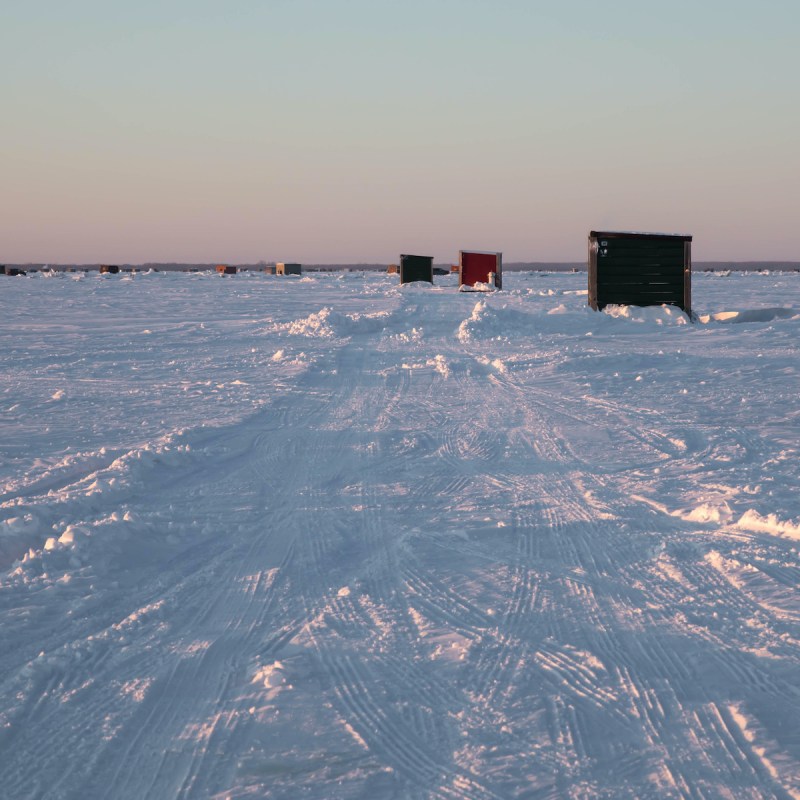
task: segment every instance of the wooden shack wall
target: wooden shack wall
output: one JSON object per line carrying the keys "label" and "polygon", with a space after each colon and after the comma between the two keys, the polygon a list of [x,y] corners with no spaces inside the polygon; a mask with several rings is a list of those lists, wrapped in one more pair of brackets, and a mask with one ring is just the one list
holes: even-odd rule
{"label": "wooden shack wall", "polygon": [[433,257],[412,255],[404,255],[400,257],[400,284],[418,281],[424,281],[433,283]]}
{"label": "wooden shack wall", "polygon": [[590,307],[599,310],[610,304],[646,306],[666,304],[675,305],[691,315],[691,238],[682,236],[630,234],[591,233],[589,238],[588,283]]}
{"label": "wooden shack wall", "polygon": [[459,285],[473,286],[476,282],[488,283],[490,273],[495,273],[495,285],[498,289],[502,288],[502,254],[494,252],[460,251],[459,256]]}

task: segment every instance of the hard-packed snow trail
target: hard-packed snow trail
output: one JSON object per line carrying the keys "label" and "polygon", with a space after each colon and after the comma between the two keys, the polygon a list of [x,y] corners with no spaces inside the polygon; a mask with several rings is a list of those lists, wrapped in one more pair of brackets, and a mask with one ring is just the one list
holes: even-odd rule
{"label": "hard-packed snow trail", "polygon": [[[125,280],[63,278],[12,283],[2,334],[29,328],[1,357],[6,414],[0,456],[0,637],[0,794],[12,797],[370,797],[506,798],[517,797],[800,797],[800,650],[797,359],[800,283],[797,276],[697,276],[695,295],[707,299],[697,326],[669,309],[630,309],[597,314],[585,309],[584,275],[509,275],[505,293],[457,294],[449,277],[436,287],[397,287],[383,275],[339,274],[304,279],[154,275]],[[752,301],[747,309],[730,308],[727,280]],[[61,302],[45,326],[38,308]]]}

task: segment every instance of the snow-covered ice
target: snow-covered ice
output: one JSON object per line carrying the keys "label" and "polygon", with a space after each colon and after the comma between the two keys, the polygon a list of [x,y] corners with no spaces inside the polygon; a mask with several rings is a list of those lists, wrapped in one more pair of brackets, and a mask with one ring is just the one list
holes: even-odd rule
{"label": "snow-covered ice", "polygon": [[648,798],[800,798],[800,405],[800,274],[695,274],[693,288],[696,323],[672,308],[587,308],[586,274],[507,273],[502,293],[459,293],[455,275],[428,285],[398,286],[396,276],[342,271],[290,280],[259,274],[38,275],[2,280],[0,329],[0,796],[11,798]]}

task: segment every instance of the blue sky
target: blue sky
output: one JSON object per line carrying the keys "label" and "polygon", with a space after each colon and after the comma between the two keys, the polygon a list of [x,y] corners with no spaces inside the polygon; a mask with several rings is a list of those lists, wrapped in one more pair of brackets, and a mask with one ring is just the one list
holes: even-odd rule
{"label": "blue sky", "polygon": [[195,2],[5,2],[0,38],[2,124],[0,128],[0,261],[220,261],[389,262],[401,252],[421,252],[448,262],[461,248],[498,249],[506,260],[583,260],[590,228],[692,232],[695,259],[800,259],[795,232],[800,199],[800,106],[797,101],[800,70],[800,2],[532,2],[471,0]]}

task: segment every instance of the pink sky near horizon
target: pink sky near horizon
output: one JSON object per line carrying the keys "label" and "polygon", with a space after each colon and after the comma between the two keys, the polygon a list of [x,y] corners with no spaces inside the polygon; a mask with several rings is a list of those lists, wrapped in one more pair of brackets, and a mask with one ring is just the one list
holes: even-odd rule
{"label": "pink sky near horizon", "polygon": [[354,1],[339,10],[313,0],[268,4],[245,2],[235,12],[179,1],[166,10],[151,0],[125,11],[83,0],[69,11],[47,0],[48,14],[13,7],[0,46],[0,62],[7,78],[0,90],[4,119],[0,132],[0,263],[98,263],[299,261],[309,263],[389,263],[401,252],[426,253],[445,263],[463,249],[501,250],[506,261],[583,261],[590,228],[692,233],[695,260],[799,260],[794,223],[800,203],[800,164],[796,143],[800,112],[793,99],[800,58],[795,44],[799,11],[787,2],[731,3],[724,18],[680,0],[654,30],[653,16],[632,2],[612,2],[599,21],[589,0],[570,0],[558,9],[514,0],[493,8],[476,0],[395,3]]}

